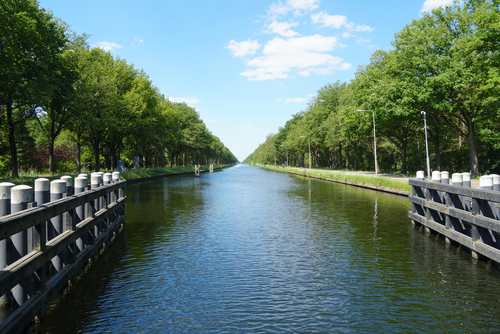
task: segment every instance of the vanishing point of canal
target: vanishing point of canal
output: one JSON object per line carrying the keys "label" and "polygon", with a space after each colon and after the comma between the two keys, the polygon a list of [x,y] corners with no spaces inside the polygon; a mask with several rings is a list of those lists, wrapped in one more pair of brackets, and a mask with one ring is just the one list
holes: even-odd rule
{"label": "vanishing point of canal", "polygon": [[50,304],[45,321],[28,329],[32,333],[347,333],[353,332],[384,333],[483,333],[500,331],[500,270],[484,262],[474,262],[468,253],[446,244],[442,238],[416,230],[407,216],[411,206],[407,198],[241,165],[210,174],[169,177],[128,186],[127,222],[124,230],[68,292],[60,295]]}

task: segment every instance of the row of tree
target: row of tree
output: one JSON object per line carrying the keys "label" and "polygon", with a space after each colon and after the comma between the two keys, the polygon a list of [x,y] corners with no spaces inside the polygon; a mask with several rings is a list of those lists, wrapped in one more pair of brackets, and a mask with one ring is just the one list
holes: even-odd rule
{"label": "row of tree", "polygon": [[373,111],[375,121],[378,162],[382,170],[406,174],[425,169],[426,151],[423,112],[425,110],[428,128],[428,140],[433,170],[470,171],[474,177],[480,173],[500,172],[500,0],[467,0],[423,14],[421,18],[413,21],[396,34],[390,51],[379,50],[374,53],[369,64],[359,68],[353,80],[347,84],[338,82],[324,86],[310,102],[307,109],[293,116],[277,134],[269,136],[244,162],[274,164],[274,153],[282,164],[288,151],[290,165],[307,165],[303,157],[308,155],[308,137],[310,138],[311,156],[314,166],[321,167],[374,170],[373,121],[371,112],[357,112],[357,110]]}
{"label": "row of tree", "polygon": [[206,162],[230,163],[238,161],[221,141],[208,130],[196,110],[182,103],[172,103],[154,86],[145,72],[103,50],[89,47],[86,35],[76,35],[69,30],[67,25],[41,8],[36,0],[1,0],[0,5],[0,130],[0,168],[12,170],[12,177],[17,177],[20,168],[41,170],[46,169],[51,173],[70,165],[80,171],[82,166],[99,171],[103,163],[109,169],[115,168],[117,160],[123,159],[132,162],[134,156],[142,156],[142,167],[164,165],[166,157],[173,164],[179,164],[179,157],[183,157],[182,164]]}

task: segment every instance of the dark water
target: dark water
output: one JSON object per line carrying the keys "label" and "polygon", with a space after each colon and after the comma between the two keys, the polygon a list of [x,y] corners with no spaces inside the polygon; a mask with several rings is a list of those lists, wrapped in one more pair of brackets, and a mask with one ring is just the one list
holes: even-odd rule
{"label": "dark water", "polygon": [[500,275],[497,269],[482,262],[474,263],[466,252],[445,244],[442,239],[413,228],[406,214],[410,207],[406,198],[239,165],[213,174],[203,174],[199,180],[191,176],[172,177],[128,186],[127,223],[124,231],[67,293],[56,298],[50,306],[44,323],[30,330],[37,333],[298,333],[386,332],[399,333],[500,332]]}

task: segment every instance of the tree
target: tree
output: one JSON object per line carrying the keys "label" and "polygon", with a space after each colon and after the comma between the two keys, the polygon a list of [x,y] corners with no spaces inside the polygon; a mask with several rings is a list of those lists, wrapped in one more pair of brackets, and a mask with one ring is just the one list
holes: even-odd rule
{"label": "tree", "polygon": [[26,110],[39,102],[39,96],[51,73],[51,69],[57,67],[62,58],[63,49],[67,42],[63,26],[56,21],[51,15],[40,8],[36,0],[2,0],[0,4],[0,39],[3,43],[0,43],[0,105],[7,118],[8,133],[11,157],[12,177],[18,177],[18,171],[15,129],[16,125],[14,111]]}

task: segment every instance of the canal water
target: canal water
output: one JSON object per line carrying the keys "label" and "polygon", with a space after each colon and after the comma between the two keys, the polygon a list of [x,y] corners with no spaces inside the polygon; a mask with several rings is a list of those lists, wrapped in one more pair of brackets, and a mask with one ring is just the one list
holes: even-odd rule
{"label": "canal water", "polygon": [[140,183],[127,188],[127,223],[124,231],[86,271],[69,290],[55,298],[50,305],[44,322],[30,328],[31,333],[344,333],[358,332],[381,333],[483,333],[500,331],[500,273],[491,263],[475,262],[467,252],[445,244],[442,238],[414,228],[407,216],[410,205],[407,198],[241,165],[211,174],[203,174],[199,179],[192,176],[179,176]]}

